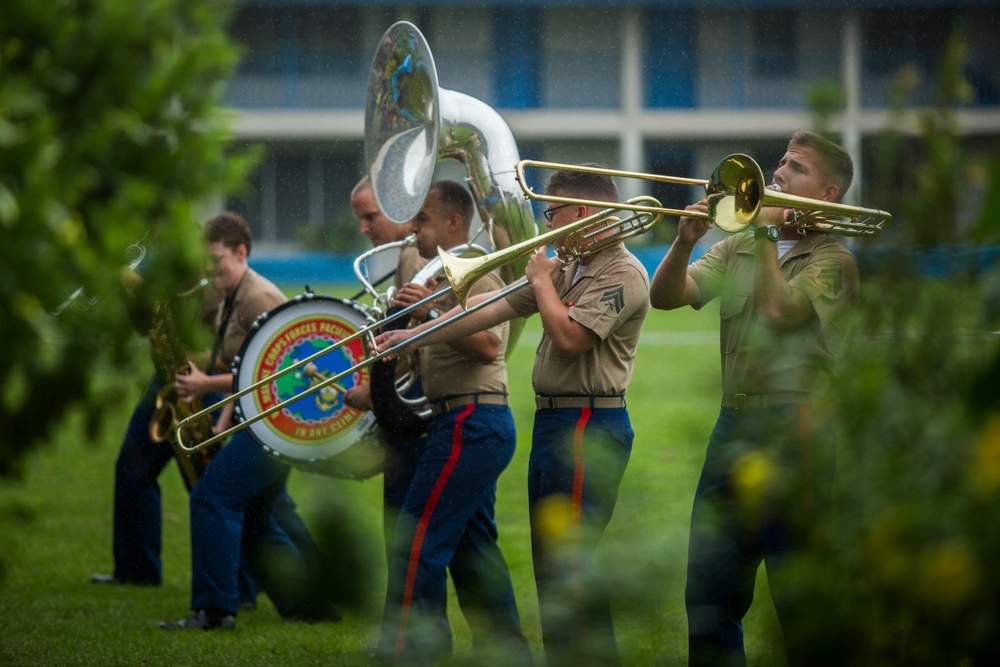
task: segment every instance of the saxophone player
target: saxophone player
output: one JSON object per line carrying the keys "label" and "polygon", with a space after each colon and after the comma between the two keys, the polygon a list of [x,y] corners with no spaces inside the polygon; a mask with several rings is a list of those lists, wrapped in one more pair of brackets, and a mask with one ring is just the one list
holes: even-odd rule
{"label": "saxophone player", "polygon": [[[291,467],[269,456],[246,430],[237,433],[213,460],[190,494],[192,569],[190,616],[158,625],[165,630],[200,630],[233,629],[241,605],[240,564],[244,561],[283,618],[301,620],[340,620],[339,611],[328,602],[321,579],[323,558],[298,514],[286,486]],[[249,227],[242,217],[225,211],[209,221],[204,232],[212,267],[211,282],[226,296],[216,319],[219,369],[229,369],[257,317],[287,300],[278,288],[247,266],[252,243]],[[188,373],[176,377],[179,396],[185,400],[232,389],[233,379],[231,373],[206,374],[191,363]],[[235,406],[231,403],[224,408],[215,427],[218,431],[229,427]],[[267,566],[281,560],[281,568]]]}
{"label": "saxophone player", "polygon": [[[175,451],[165,439],[154,437],[157,421],[165,406],[158,408],[166,388],[172,384],[181,364],[187,365],[185,341],[178,339],[174,318],[185,315],[199,318],[209,337],[214,313],[222,299],[222,294],[209,285],[207,289],[193,289],[174,302],[159,304],[151,319],[145,315],[136,314],[136,326],[149,336],[156,371],[133,411],[124,435],[116,463],[113,508],[113,574],[95,574],[91,578],[92,583],[155,586],[162,583],[162,519],[161,496],[158,478],[172,458],[177,458],[183,481],[189,491],[196,481],[202,466]],[[127,292],[142,290],[143,279],[131,267],[123,277]],[[253,590],[248,580],[245,595],[246,602],[253,599]]]}

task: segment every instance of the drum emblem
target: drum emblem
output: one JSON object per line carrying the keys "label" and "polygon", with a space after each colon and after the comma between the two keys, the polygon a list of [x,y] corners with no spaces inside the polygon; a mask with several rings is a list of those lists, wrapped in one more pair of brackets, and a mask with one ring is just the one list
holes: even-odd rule
{"label": "drum emblem", "polygon": [[[310,388],[355,366],[365,355],[361,340],[355,340],[315,359],[295,372],[282,375],[256,393],[257,408],[262,411],[277,403],[292,401],[265,420],[270,428],[296,443],[308,445],[328,441],[355,427],[364,414],[343,404],[343,393],[354,387],[368,382],[367,368],[357,371],[299,400],[292,399]],[[308,316],[287,324],[268,341],[260,358],[257,376],[263,379],[301,360],[309,357],[355,332],[354,327],[330,315],[319,314]]]}

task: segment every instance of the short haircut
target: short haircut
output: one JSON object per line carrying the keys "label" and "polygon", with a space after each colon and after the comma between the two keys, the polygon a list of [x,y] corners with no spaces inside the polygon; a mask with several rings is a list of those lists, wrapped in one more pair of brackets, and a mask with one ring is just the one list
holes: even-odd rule
{"label": "short haircut", "polygon": [[[618,189],[612,177],[608,175],[570,170],[559,170],[554,173],[549,180],[546,187],[546,194],[557,196],[612,202],[619,202],[619,196]],[[602,166],[594,163],[584,163],[581,167],[603,168]]]}
{"label": "short haircut", "polygon": [[352,190],[350,194],[350,198],[352,199],[358,195],[362,191],[367,189],[371,189],[370,178],[367,174],[362,177]]}
{"label": "short haircut", "polygon": [[474,205],[472,197],[466,188],[456,181],[452,180],[435,181],[431,186],[431,191],[438,190],[441,203],[449,215],[456,213],[460,215],[467,230],[470,226],[474,211]]}
{"label": "short haircut", "polygon": [[812,149],[819,159],[825,175],[833,181],[839,188],[837,200],[841,200],[850,187],[853,179],[854,170],[852,157],[845,149],[832,141],[820,135],[807,131],[798,131],[792,135],[788,147],[799,147]]}
{"label": "short haircut", "polygon": [[235,252],[241,244],[246,246],[248,257],[252,247],[252,238],[249,226],[243,217],[231,211],[223,211],[212,218],[206,223],[204,233],[205,239],[209,244],[217,242]]}

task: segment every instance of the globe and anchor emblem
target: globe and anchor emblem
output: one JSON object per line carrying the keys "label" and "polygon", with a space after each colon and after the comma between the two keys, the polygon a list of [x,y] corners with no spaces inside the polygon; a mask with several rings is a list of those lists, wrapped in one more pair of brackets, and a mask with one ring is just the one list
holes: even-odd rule
{"label": "globe and anchor emblem", "polygon": [[[290,401],[311,387],[352,367],[357,363],[350,349],[344,346],[323,355],[294,372],[280,377],[273,384],[274,397],[280,401]],[[359,373],[347,376],[311,395],[290,403],[282,412],[296,422],[311,425],[337,418],[343,410],[348,409],[343,402],[343,393],[355,386]],[[332,345],[336,341],[330,336],[312,336],[297,341],[286,349],[275,370],[279,371]]]}

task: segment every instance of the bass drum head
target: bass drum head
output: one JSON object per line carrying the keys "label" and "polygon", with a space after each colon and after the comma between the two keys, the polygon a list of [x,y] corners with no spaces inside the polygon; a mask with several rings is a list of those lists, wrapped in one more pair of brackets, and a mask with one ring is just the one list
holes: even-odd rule
{"label": "bass drum head", "polygon": [[[351,369],[366,358],[365,345],[360,337],[296,370],[277,378],[237,400],[235,411],[240,421],[252,418],[280,403],[287,402],[283,407],[247,427],[253,437],[268,453],[282,461],[311,472],[346,478],[365,478],[381,472],[385,453],[375,435],[375,415],[344,405],[342,392],[331,386],[298,400],[294,397],[325,379]],[[304,293],[260,316],[254,324],[233,364],[234,391],[253,385],[357,332],[365,323],[365,310],[355,302]],[[369,383],[369,374],[366,368],[351,373],[334,384],[345,390]]]}

